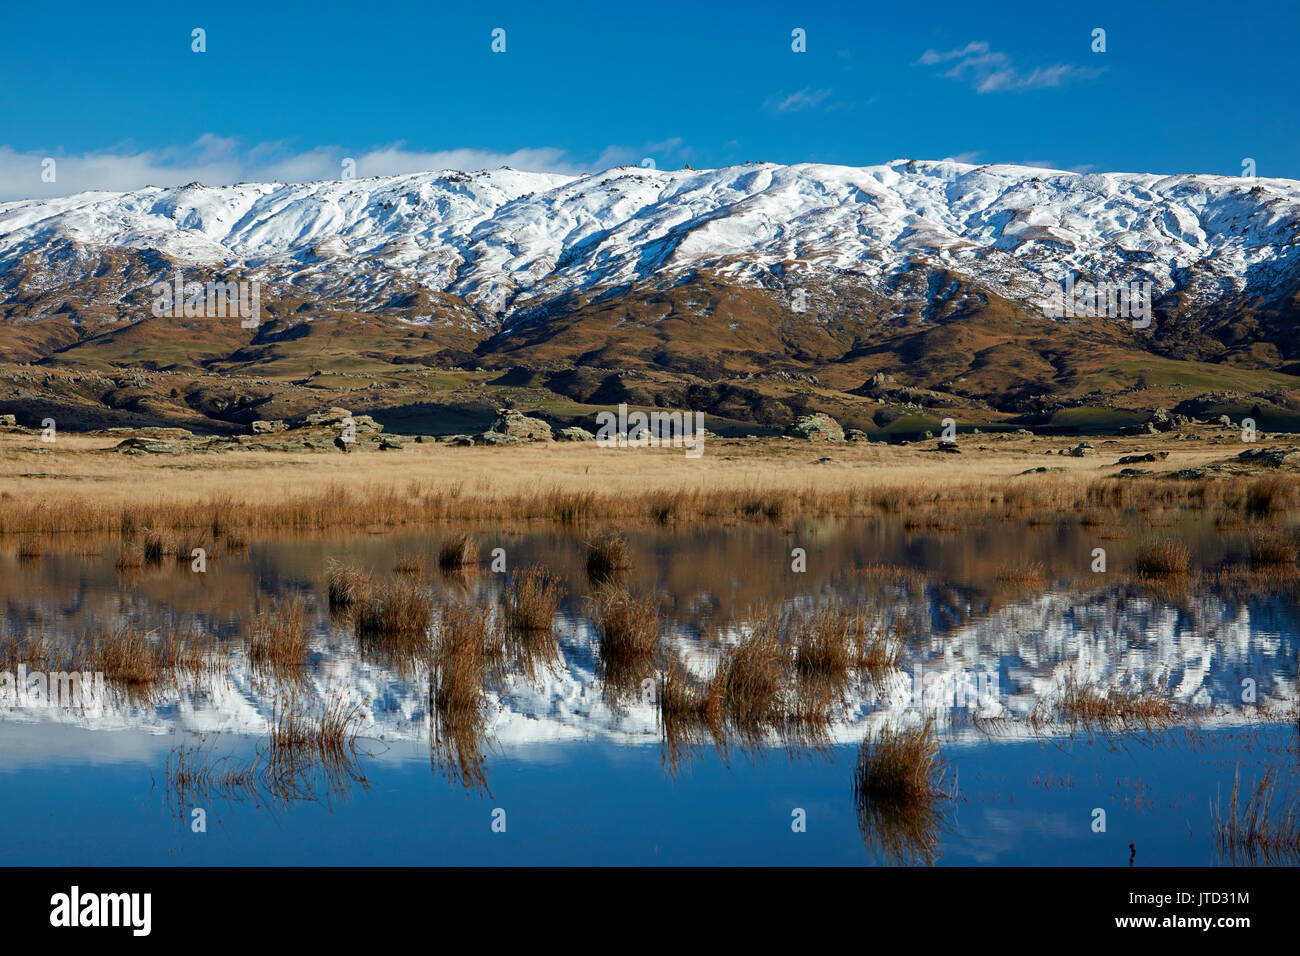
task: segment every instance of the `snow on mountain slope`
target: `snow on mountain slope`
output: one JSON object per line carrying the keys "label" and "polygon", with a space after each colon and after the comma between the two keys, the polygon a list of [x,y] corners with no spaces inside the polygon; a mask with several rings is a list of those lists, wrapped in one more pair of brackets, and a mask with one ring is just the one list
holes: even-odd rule
{"label": "snow on mountain slope", "polygon": [[460,295],[489,313],[505,313],[567,293],[639,282],[670,283],[700,267],[743,285],[778,287],[843,276],[884,289],[890,277],[920,266],[945,269],[1004,295],[1046,304],[1069,272],[1093,281],[1153,281],[1156,296],[1182,288],[1208,298],[1246,292],[1265,297],[1295,278],[1300,227],[1300,182],[1199,175],[1078,174],[1014,166],[980,166],[900,160],[874,167],[753,164],[706,171],[623,168],[577,177],[500,169],[469,174],[452,171],[334,182],[156,188],[0,204],[0,270],[34,251],[38,259],[67,238],[85,246],[161,251],[182,262],[238,268],[266,280],[321,291],[351,282],[376,291],[396,276],[425,289]]}

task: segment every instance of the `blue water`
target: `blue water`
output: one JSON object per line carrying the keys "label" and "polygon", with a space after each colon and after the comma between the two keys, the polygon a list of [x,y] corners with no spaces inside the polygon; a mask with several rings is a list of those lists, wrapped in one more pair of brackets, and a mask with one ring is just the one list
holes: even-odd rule
{"label": "blue water", "polygon": [[[354,786],[346,797],[272,808],[217,799],[207,801],[207,832],[191,832],[191,815],[166,806],[161,770],[174,735],[135,739],[127,756],[78,758],[79,746],[94,748],[93,731],[51,727],[63,753],[52,765],[8,764],[0,772],[0,862],[7,865],[359,865],[370,864],[857,865],[888,862],[867,850],[859,831],[850,782],[856,747],[793,759],[778,749],[751,761],[733,756],[728,766],[707,751],[674,778],[663,771],[657,746],[620,747],[582,742],[551,744],[540,750],[489,755],[490,795],[468,792],[431,773],[425,750],[408,742],[362,762],[368,786]],[[1238,762],[1247,780],[1284,754],[1295,760],[1295,730],[1276,726],[1201,733],[1201,746],[1192,752],[1178,730],[1145,737],[1070,742],[1004,741],[945,749],[959,794],[946,808],[948,830],[941,838],[938,865],[1128,865],[1133,842],[1136,866],[1219,864],[1210,829],[1213,801],[1220,790],[1225,800]],[[792,832],[794,809],[806,810],[806,832]],[[1093,831],[1096,808],[1106,810],[1106,832]],[[505,832],[493,832],[494,810],[504,810]]]}

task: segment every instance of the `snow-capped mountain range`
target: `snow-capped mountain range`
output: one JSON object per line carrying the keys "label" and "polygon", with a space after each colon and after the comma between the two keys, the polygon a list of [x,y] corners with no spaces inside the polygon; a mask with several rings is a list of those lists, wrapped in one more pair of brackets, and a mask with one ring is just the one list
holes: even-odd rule
{"label": "snow-capped mountain range", "polygon": [[[275,183],[140,189],[122,193],[88,192],[61,199],[0,203],[0,280],[11,302],[21,274],[23,291],[71,289],[91,275],[105,280],[104,249],[142,255],[149,268],[98,288],[98,296],[124,296],[191,264],[306,294],[351,296],[362,308],[379,308],[412,288],[463,299],[486,325],[509,326],[511,316],[569,294],[675,283],[702,270],[726,283],[781,292],[807,285],[831,290],[844,282],[891,299],[951,296],[954,276],[1049,315],[1063,281],[1152,283],[1155,297],[1176,293],[1204,305],[1232,295],[1264,301],[1290,294],[1300,273],[1300,181],[1199,175],[1081,174],[1026,167],[899,160],[870,167],[751,164],[701,171],[621,167],[578,177],[500,169],[474,173],[444,172],[290,185]],[[904,276],[915,271],[947,274],[945,282],[904,282]]]}

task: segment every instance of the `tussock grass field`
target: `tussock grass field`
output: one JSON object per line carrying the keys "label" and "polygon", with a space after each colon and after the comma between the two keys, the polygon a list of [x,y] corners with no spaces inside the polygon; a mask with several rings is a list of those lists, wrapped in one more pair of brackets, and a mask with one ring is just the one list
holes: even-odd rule
{"label": "tussock grass field", "polygon": [[103,437],[62,436],[49,454],[35,455],[24,436],[0,436],[0,535],[108,532],[204,532],[216,537],[246,532],[386,529],[458,521],[544,520],[576,525],[593,520],[667,523],[696,520],[787,520],[793,517],[903,512],[940,521],[953,513],[972,510],[1096,515],[1098,511],[1175,507],[1248,512],[1290,510],[1300,504],[1294,473],[1190,480],[1115,477],[1119,456],[1167,449],[1161,471],[1195,467],[1235,456],[1246,445],[1202,440],[1179,441],[1160,436],[1098,441],[1098,455],[1081,458],[1055,454],[1073,443],[1070,439],[976,436],[962,439],[963,455],[935,454],[932,442],[903,446],[816,443],[778,439],[735,440],[712,438],[702,459],[687,459],[679,449],[607,449],[584,443],[529,444],[500,448],[410,443],[401,451],[353,454],[236,451],[218,455],[127,457],[116,454]]}

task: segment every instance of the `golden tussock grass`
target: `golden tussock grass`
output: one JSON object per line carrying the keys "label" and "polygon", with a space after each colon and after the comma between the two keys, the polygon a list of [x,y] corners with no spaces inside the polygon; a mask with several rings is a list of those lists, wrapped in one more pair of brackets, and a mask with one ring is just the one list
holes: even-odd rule
{"label": "golden tussock grass", "polygon": [[932,864],[937,857],[944,816],[941,805],[953,796],[943,789],[945,766],[932,722],[928,720],[921,727],[902,729],[887,725],[865,738],[860,747],[852,783],[860,831],[867,846],[893,862]]}
{"label": "golden tussock grass", "polygon": [[373,578],[369,573],[358,567],[342,563],[331,557],[326,564],[328,605],[332,611],[347,611],[369,600],[374,587]]}
{"label": "golden tussock grass", "polygon": [[396,556],[393,568],[394,573],[423,576],[425,572],[425,558],[423,554],[416,552],[405,552]]}
{"label": "golden tussock grass", "polygon": [[142,550],[144,562],[151,564],[160,564],[166,556],[174,556],[177,552],[177,545],[175,536],[168,530],[154,530],[150,529],[145,532]]}
{"label": "golden tussock grass", "polygon": [[504,617],[507,651],[517,671],[531,680],[558,667],[560,658],[559,649],[553,633],[554,621],[565,590],[559,578],[540,565],[534,565],[512,576],[504,596]]}
{"label": "golden tussock grass", "polygon": [[592,582],[598,583],[614,579],[631,568],[630,550],[626,537],[621,533],[610,531],[603,531],[589,538],[586,543],[587,552],[585,566],[587,575]]}
{"label": "golden tussock grass", "polygon": [[638,695],[645,680],[653,679],[659,640],[659,611],[657,598],[653,595],[635,596],[613,583],[606,583],[590,599],[592,620],[598,635],[603,693],[607,699],[617,701],[629,695]]}
{"label": "golden tussock grass", "polygon": [[383,581],[379,586],[367,586],[364,594],[354,606],[353,624],[358,643],[364,655],[394,667],[400,674],[410,674],[419,666],[428,662],[432,647],[435,600],[428,588],[406,575]]}
{"label": "golden tussock grass", "polygon": [[486,732],[484,709],[484,695],[490,680],[498,679],[503,671],[504,647],[489,608],[455,603],[442,606],[430,680],[431,764],[470,789],[487,791],[486,760],[483,749]]}
{"label": "golden tussock grass", "polygon": [[1249,559],[1252,569],[1292,566],[1296,565],[1297,549],[1294,541],[1277,532],[1258,531],[1251,536],[1249,548]]}
{"label": "golden tussock grass", "polygon": [[1183,575],[1187,573],[1191,557],[1190,549],[1180,542],[1170,540],[1148,541],[1137,548],[1136,565],[1139,574],[1148,575]]}
{"label": "golden tussock grass", "polygon": [[213,654],[214,647],[210,637],[194,631],[171,629],[163,632],[149,631],[130,625],[121,625],[110,631],[100,630],[75,642],[59,641],[44,636],[0,637],[0,670],[15,671],[19,664],[50,674],[78,672],[102,673],[106,685],[132,700],[147,700],[166,689],[195,683],[221,669],[225,664]]}
{"label": "golden tussock grass", "polygon": [[[836,451],[850,467],[831,473],[808,462],[805,444],[721,445],[705,467],[665,450],[617,457],[577,445],[455,450],[442,445],[410,445],[400,457],[250,452],[203,458],[193,470],[167,469],[159,462],[99,455],[95,438],[72,438],[66,470],[96,484],[93,495],[73,481],[55,491],[0,466],[0,487],[14,490],[0,513],[0,534],[25,535],[113,533],[129,539],[141,530],[206,530],[236,553],[251,535],[432,527],[454,523],[500,523],[502,518],[583,526],[597,519],[627,524],[682,521],[783,521],[798,518],[895,514],[943,529],[968,514],[1013,515],[1124,514],[1132,511],[1272,515],[1300,508],[1300,483],[1290,476],[1240,476],[1191,480],[1120,480],[1098,476],[1096,462],[1065,460],[1066,473],[1021,476],[1031,452],[1041,453],[1041,444],[1009,443],[986,456],[936,462],[911,449],[845,446]],[[1225,456],[1222,447],[1179,445],[1171,455],[1169,467],[1193,465]]]}
{"label": "golden tussock grass", "polygon": [[255,665],[267,667],[277,671],[291,671],[306,664],[309,652],[309,605],[303,597],[297,596],[281,600],[273,610],[259,614],[253,621],[248,638],[249,657]]}

